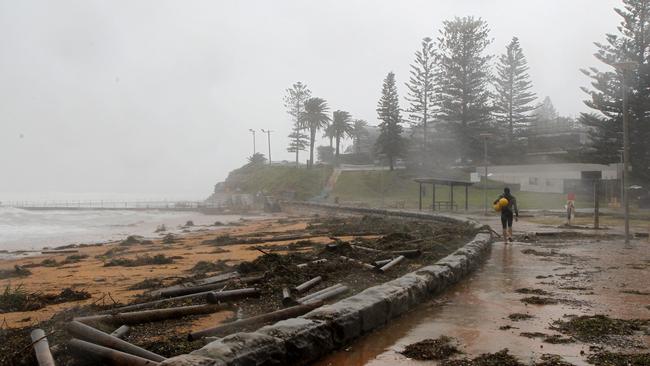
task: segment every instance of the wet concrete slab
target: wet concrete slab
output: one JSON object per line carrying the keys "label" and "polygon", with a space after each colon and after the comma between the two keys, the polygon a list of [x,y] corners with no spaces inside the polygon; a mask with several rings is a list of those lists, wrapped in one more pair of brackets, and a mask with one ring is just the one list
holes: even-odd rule
{"label": "wet concrete slab", "polygon": [[[392,322],[382,329],[366,336],[348,347],[321,360],[313,365],[428,365],[436,362],[410,360],[399,353],[408,344],[443,335],[457,338],[466,357],[472,357],[484,353],[493,353],[505,348],[525,363],[536,360],[544,353],[561,355],[565,360],[576,365],[587,365],[585,358],[590,352],[590,344],[583,343],[555,344],[546,343],[540,338],[529,338],[519,335],[523,332],[539,332],[550,335],[559,334],[548,327],[552,322],[568,315],[585,315],[604,314],[621,319],[650,318],[650,286],[650,241],[633,241],[629,248],[621,240],[575,239],[550,238],[542,242],[517,242],[510,244],[496,243],[486,263],[475,273],[434,300]],[[516,293],[521,288],[540,289],[551,293],[548,297],[558,300],[556,305],[533,305],[522,303],[521,298],[535,295]],[[648,352],[650,336],[637,335],[624,344],[635,348],[612,348],[629,352]],[[517,321],[510,320],[507,315],[521,313],[532,315],[533,319]]]}

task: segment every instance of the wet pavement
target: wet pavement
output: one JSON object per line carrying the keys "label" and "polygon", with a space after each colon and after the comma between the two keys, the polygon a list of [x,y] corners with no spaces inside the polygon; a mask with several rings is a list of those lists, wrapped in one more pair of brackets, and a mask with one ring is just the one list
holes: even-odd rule
{"label": "wet pavement", "polygon": [[[650,242],[634,240],[628,248],[619,240],[591,238],[579,239],[565,239],[557,237],[535,242],[519,241],[506,245],[499,241],[494,244],[489,258],[481,268],[459,284],[417,309],[394,321],[382,329],[366,336],[348,347],[321,360],[313,365],[435,365],[434,361],[417,361],[409,359],[399,353],[408,344],[445,335],[457,339],[465,356],[473,357],[483,353],[493,353],[505,348],[525,363],[536,360],[544,353],[561,355],[565,360],[576,365],[587,365],[585,360],[590,351],[590,345],[580,342],[564,344],[545,343],[541,338],[529,338],[519,335],[523,332],[539,332],[549,335],[560,334],[550,329],[550,323],[567,315],[583,315],[606,314],[613,318],[632,319],[650,319]],[[650,345],[650,335],[638,334],[632,337],[617,339],[615,350],[631,352],[647,352]],[[516,293],[523,288],[544,290],[551,293],[548,297],[558,300],[559,304],[545,305],[524,304],[521,299],[533,295]],[[507,316],[514,313],[524,313],[534,316],[529,320],[512,321]],[[533,230],[535,225],[519,225],[526,230]],[[506,326],[513,328],[499,329]]]}

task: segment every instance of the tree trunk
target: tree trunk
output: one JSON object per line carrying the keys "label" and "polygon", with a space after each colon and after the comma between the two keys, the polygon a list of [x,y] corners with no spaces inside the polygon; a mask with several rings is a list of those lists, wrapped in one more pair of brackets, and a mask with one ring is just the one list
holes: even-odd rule
{"label": "tree trunk", "polygon": [[339,152],[340,142],[340,138],[338,135],[336,138],[336,143],[335,158],[335,162],[337,166],[339,163]]}
{"label": "tree trunk", "polygon": [[[427,111],[427,95],[425,91],[425,96],[424,100],[425,100],[423,108],[423,152],[426,152],[427,144],[427,118],[428,120]],[[426,89],[426,84],[425,87]]]}
{"label": "tree trunk", "polygon": [[299,149],[297,144],[296,146],[296,166],[300,165],[299,164]]}
{"label": "tree trunk", "polygon": [[394,169],[394,160],[393,156],[389,156],[389,165],[390,171],[393,171]]}
{"label": "tree trunk", "polygon": [[314,147],[316,130],[312,128],[310,130],[310,158],[308,166],[310,169],[313,165],[314,157]]}

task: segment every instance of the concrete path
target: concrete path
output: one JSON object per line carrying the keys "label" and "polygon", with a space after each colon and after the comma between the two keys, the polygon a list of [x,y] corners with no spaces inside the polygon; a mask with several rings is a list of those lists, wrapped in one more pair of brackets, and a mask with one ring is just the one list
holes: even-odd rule
{"label": "concrete path", "polygon": [[[545,343],[541,338],[529,338],[519,335],[523,332],[539,332],[549,335],[560,334],[548,328],[551,323],[567,314],[584,315],[605,314],[617,318],[650,318],[650,246],[650,242],[635,240],[627,249],[621,240],[581,239],[567,239],[558,238],[537,242],[516,242],[508,245],[498,242],[494,244],[490,257],[480,270],[436,299],[395,321],[391,324],[353,344],[348,348],[319,361],[316,365],[433,365],[434,361],[416,361],[408,359],[399,353],[408,344],[445,335],[457,338],[467,356],[472,357],[485,352],[494,353],[506,347],[525,364],[546,353],[561,355],[565,360],[576,365],[587,365],[585,358],[590,352],[589,344],[582,343],[556,344]],[[541,289],[552,293],[551,297],[560,302],[553,305],[527,305],[519,300],[530,295],[514,292],[522,288]],[[650,348],[650,335],[620,341],[621,345]],[[517,226],[519,231],[558,231],[555,229],[520,221]],[[514,313],[524,313],[534,316],[530,320],[512,321],[507,316]],[[498,218],[473,217],[491,225],[500,233]],[[525,249],[534,249],[536,254],[523,254]],[[620,350],[640,352],[640,348],[632,349],[624,347]]]}

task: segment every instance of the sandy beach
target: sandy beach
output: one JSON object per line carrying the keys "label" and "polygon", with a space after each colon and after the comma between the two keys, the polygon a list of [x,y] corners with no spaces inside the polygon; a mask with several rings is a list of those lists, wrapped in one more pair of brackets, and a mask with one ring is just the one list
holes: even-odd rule
{"label": "sandy beach", "polygon": [[[231,264],[252,260],[259,256],[261,252],[249,249],[251,244],[233,245],[215,254],[215,247],[202,242],[214,238],[216,234],[243,235],[261,231],[278,233],[304,229],[307,222],[303,219],[297,218],[284,223],[277,222],[283,217],[279,216],[273,218],[250,221],[242,221],[236,226],[206,228],[202,231],[176,235],[177,239],[171,244],[163,244],[161,239],[152,240],[153,244],[122,246],[119,242],[78,248],[78,255],[87,257],[76,263],[50,267],[39,265],[45,260],[63,261],[72,253],[38,255],[0,261],[0,270],[12,270],[17,265],[28,269],[32,273],[27,276],[0,279],[1,288],[20,286],[29,293],[39,292],[46,294],[57,293],[66,288],[88,291],[92,297],[85,300],[50,305],[38,310],[0,314],[2,326],[13,328],[29,326],[48,319],[56,313],[71,307],[93,303],[108,304],[115,302],[126,304],[142,294],[146,290],[129,290],[128,288],[146,279],[159,277],[168,283],[189,275],[189,271],[197,262],[221,260]],[[128,267],[118,266],[103,266],[106,262],[105,253],[119,247],[119,257],[132,259],[139,256],[163,254],[168,257],[177,257],[171,264]],[[288,243],[279,241],[272,245],[283,245]],[[214,317],[224,317],[217,313]]]}

